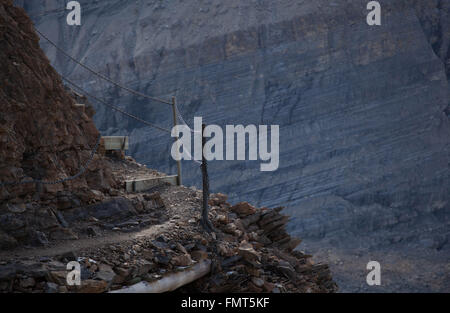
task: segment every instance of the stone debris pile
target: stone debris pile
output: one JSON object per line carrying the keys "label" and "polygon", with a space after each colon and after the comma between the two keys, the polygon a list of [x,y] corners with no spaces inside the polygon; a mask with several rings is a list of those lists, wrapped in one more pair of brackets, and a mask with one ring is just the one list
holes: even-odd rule
{"label": "stone debris pile", "polygon": [[[152,283],[174,273],[181,273],[187,271],[200,262],[211,261],[211,269],[209,273],[196,281],[182,287],[178,291],[185,292],[333,292],[338,289],[331,277],[328,266],[321,264],[315,265],[310,256],[294,249],[301,241],[286,234],[285,228],[288,218],[280,213],[281,209],[256,208],[245,202],[233,206],[226,201],[226,196],[222,194],[212,195],[210,218],[217,229],[217,233],[205,233],[200,225],[200,208],[174,209],[175,204],[185,197],[183,202],[178,204],[182,208],[185,203],[200,204],[202,194],[194,189],[184,187],[166,186],[160,197],[170,217],[168,221],[156,226],[146,233],[134,237],[109,244],[103,244],[90,248],[82,248],[50,257],[40,257],[34,256],[19,260],[15,259],[0,262],[0,292],[70,292],[97,293],[121,290],[142,282]],[[69,261],[78,261],[81,267],[81,286],[68,286],[66,279],[68,274],[67,265]]]}
{"label": "stone debris pile", "polygon": [[200,290],[204,292],[333,292],[338,289],[332,279],[328,266],[321,264],[315,265],[310,256],[294,249],[298,246],[301,240],[291,237],[284,228],[290,218],[280,213],[282,208],[269,209],[265,208],[256,208],[246,202],[232,206],[226,202],[226,196],[222,194],[216,194],[211,197],[210,204],[212,205],[211,214],[215,226],[224,233],[218,236],[214,258],[216,264],[212,275],[194,283],[194,290]]}

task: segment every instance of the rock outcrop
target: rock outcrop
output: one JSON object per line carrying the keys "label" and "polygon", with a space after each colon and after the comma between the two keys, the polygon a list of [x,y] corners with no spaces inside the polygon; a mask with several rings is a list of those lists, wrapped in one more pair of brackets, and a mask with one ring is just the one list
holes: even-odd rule
{"label": "rock outcrop", "polygon": [[[182,285],[178,292],[216,292],[290,293],[294,292],[323,293],[335,292],[337,287],[326,264],[315,264],[309,255],[299,251],[293,251],[300,241],[288,235],[285,230],[286,217],[278,212],[282,209],[257,208],[243,202],[234,207],[226,201],[227,197],[222,194],[212,195],[210,217],[217,230],[212,234],[206,233],[200,223],[200,211],[202,194],[194,188],[171,186],[159,186],[158,196],[163,205],[159,210],[167,217],[166,221],[150,227],[146,227],[132,236],[120,238],[110,233],[96,236],[95,240],[78,242],[74,249],[70,246],[44,250],[35,250],[26,255],[17,252],[13,255],[0,254],[0,292],[84,293],[123,292],[128,288],[140,289],[136,286],[151,284],[166,279],[172,275],[182,275],[205,262],[209,264],[209,269],[198,279],[189,284]],[[68,272],[65,265],[71,261],[79,261],[81,272],[81,284],[77,286],[69,286],[66,279]],[[101,227],[103,221],[97,208],[87,214],[97,213],[97,226]],[[238,210],[240,214],[235,213],[238,207],[251,208],[251,213]],[[149,199],[149,193],[135,195]],[[78,224],[83,219],[77,218]]]}
{"label": "rock outcrop", "polygon": [[[39,38],[34,31],[32,23],[23,9],[12,6],[12,1],[2,0],[0,4],[0,170],[0,248],[7,248],[13,246],[19,241],[35,240],[46,241],[44,234],[35,232],[49,231],[61,225],[52,211],[85,204],[82,196],[91,190],[105,192],[115,185],[111,170],[101,155],[95,154],[91,162],[87,163],[100,135],[92,120],[93,111],[76,105],[74,99],[65,91],[59,75],[52,67],[39,45]],[[18,182],[40,180],[46,182],[52,182],[76,175],[87,164],[89,165],[85,173],[76,179],[56,184],[8,184]]]}
{"label": "rock outcrop", "polygon": [[[1,144],[0,148],[1,166],[1,182],[35,179],[46,181],[53,181],[75,175],[88,160],[100,134],[97,130],[90,116],[86,114],[84,108],[77,106],[74,100],[64,89],[60,77],[52,67],[39,46],[39,38],[33,30],[33,26],[23,10],[11,6],[12,1],[2,1],[1,12],[1,74],[2,85],[0,90],[1,104]],[[72,189],[89,188],[105,190],[113,184],[108,178],[108,170],[101,167],[100,156],[95,156],[86,176],[72,183],[67,183]],[[18,188],[2,189],[1,200],[28,195],[30,191]],[[43,193],[54,193],[64,190],[65,184],[44,185]],[[95,112],[90,111],[91,116]]]}

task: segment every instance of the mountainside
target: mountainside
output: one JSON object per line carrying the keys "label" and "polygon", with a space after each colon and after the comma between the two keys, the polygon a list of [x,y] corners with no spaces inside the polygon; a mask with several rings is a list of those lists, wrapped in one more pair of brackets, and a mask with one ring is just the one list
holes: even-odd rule
{"label": "mountainside", "polygon": [[[335,249],[353,260],[358,253],[363,256],[357,265],[363,270],[369,260],[369,251],[395,249],[414,259],[442,260],[444,265],[449,256],[450,212],[449,123],[446,113],[449,113],[450,46],[450,3],[447,0],[382,1],[382,26],[371,27],[366,24],[366,1],[80,1],[83,11],[81,27],[66,26],[64,13],[52,12],[64,8],[59,1],[15,1],[28,11],[38,28],[77,59],[121,83],[151,95],[167,99],[176,94],[184,118],[192,125],[193,116],[202,116],[208,124],[280,124],[280,168],[275,173],[263,173],[259,171],[259,162],[210,162],[211,189],[230,194],[232,201],[250,200],[261,206],[286,205],[286,212],[294,217],[290,223],[290,232],[305,238],[305,247],[325,254],[321,248]],[[40,43],[57,70],[101,98],[166,127],[171,127],[171,108],[133,96],[95,77],[57,52],[44,40]],[[98,107],[94,122],[103,134],[131,135],[132,155],[141,162],[165,172],[176,172],[175,164],[168,155],[172,138]],[[200,172],[195,164],[184,162],[183,174],[186,183],[200,184]],[[401,290],[416,290],[417,280],[404,285]],[[338,262],[334,271],[345,270]],[[383,253],[378,258],[391,260]],[[412,251],[426,251],[412,256]]]}
{"label": "mountainside", "polygon": [[[2,1],[0,8],[0,75],[0,101],[1,105],[0,124],[0,249],[13,247],[20,242],[30,242],[43,239],[42,229],[54,227],[52,231],[59,231],[55,217],[50,211],[52,207],[86,203],[85,195],[92,190],[107,191],[115,185],[111,170],[100,155],[94,153],[100,135],[88,113],[94,111],[76,105],[74,100],[64,89],[60,78],[39,46],[39,39],[34,32],[32,23],[23,10],[11,7],[12,1]],[[76,175],[81,176],[76,179],[69,179]],[[32,181],[43,183],[27,183]],[[38,205],[39,200],[43,206]]]}

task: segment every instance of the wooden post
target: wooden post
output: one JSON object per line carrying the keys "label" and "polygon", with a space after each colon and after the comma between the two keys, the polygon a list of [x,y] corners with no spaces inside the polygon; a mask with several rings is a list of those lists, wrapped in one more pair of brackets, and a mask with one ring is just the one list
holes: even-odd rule
{"label": "wooden post", "polygon": [[209,214],[209,179],[207,165],[207,161],[205,157],[204,150],[206,143],[206,138],[204,134],[205,128],[205,124],[202,124],[202,163],[201,167],[202,171],[203,189],[203,201],[202,222],[203,226],[207,232],[216,231],[209,219],[208,212]]}
{"label": "wooden post", "polygon": [[[178,186],[182,185],[182,173],[181,160],[178,160],[177,163],[177,184]],[[176,108],[176,97],[172,97],[172,103],[173,115],[174,127],[178,125],[178,122]],[[180,159],[179,150],[179,142],[178,144],[179,136],[175,137],[175,141],[177,142],[177,148],[176,146],[177,154],[177,158]]]}

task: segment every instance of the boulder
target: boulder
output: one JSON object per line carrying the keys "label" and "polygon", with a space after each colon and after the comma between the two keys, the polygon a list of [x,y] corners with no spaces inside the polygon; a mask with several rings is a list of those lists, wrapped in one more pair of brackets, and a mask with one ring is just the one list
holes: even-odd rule
{"label": "boulder", "polygon": [[249,243],[245,241],[243,241],[240,245],[238,249],[239,255],[240,255],[247,261],[252,262],[256,261],[260,261],[261,257],[259,253],[253,248],[252,244]]}
{"label": "boulder", "polygon": [[83,280],[81,284],[81,286],[77,287],[78,294],[79,293],[101,293],[105,292],[108,288],[108,284],[106,281],[100,280],[94,280],[91,279],[87,280]]}
{"label": "boulder", "polygon": [[35,286],[36,282],[33,277],[28,277],[30,278],[21,279],[19,282],[20,287],[23,288],[30,288]]}
{"label": "boulder", "polygon": [[193,259],[198,262],[199,262],[208,258],[208,253],[206,251],[200,250],[195,250],[190,253],[192,258]]}
{"label": "boulder", "polygon": [[172,258],[171,262],[176,266],[181,266],[183,267],[188,266],[192,264],[192,260],[190,255],[188,254],[184,254],[182,255],[178,255]]}
{"label": "boulder", "polygon": [[104,281],[110,286],[115,280],[117,275],[109,265],[103,264],[99,264],[98,269],[98,273],[97,271],[93,279]]}
{"label": "boulder", "polygon": [[251,205],[247,202],[241,202],[231,207],[231,211],[235,212],[236,213],[241,217],[243,217],[256,213],[256,208]]}

